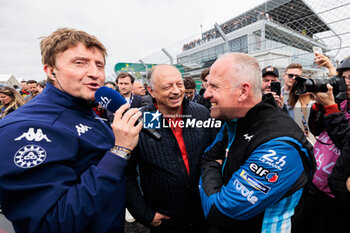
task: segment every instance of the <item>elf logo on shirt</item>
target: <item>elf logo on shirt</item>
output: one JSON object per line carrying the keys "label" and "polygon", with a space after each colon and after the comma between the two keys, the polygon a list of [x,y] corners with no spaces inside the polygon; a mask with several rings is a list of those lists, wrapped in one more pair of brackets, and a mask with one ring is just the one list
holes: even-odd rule
{"label": "elf logo on shirt", "polygon": [[252,163],[249,165],[249,169],[254,173],[260,177],[265,177],[268,182],[273,183],[277,181],[278,177],[279,177],[277,173],[271,171],[263,167],[256,164],[257,163]]}

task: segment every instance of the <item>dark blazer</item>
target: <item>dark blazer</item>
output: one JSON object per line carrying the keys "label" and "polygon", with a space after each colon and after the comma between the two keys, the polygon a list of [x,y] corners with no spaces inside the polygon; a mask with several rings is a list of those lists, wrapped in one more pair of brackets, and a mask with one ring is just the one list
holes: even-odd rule
{"label": "dark blazer", "polygon": [[[205,226],[204,220],[200,203],[198,188],[200,162],[204,151],[215,138],[216,132],[215,128],[183,128],[182,133],[186,148],[189,164],[189,175],[187,172],[178,143],[171,129],[162,127],[158,130],[162,137],[161,141],[156,141],[141,131],[139,141],[137,146],[133,151],[126,170],[127,182],[127,207],[130,212],[138,221],[147,226],[152,222],[156,211],[171,217],[170,220],[165,221],[173,227],[188,225],[192,225],[195,219],[203,219],[201,225]],[[184,98],[182,115],[190,115],[189,119],[206,120],[209,118],[209,112],[205,107]],[[157,110],[153,103],[141,109],[142,112],[156,112]],[[170,232],[165,227],[162,232]],[[167,223],[162,223],[160,227],[164,227]],[[161,123],[164,119],[161,115]],[[181,229],[176,232],[182,232]]]}
{"label": "dark blazer", "polygon": [[132,94],[132,98],[133,98],[130,108],[138,108],[142,107],[142,98],[141,96]]}

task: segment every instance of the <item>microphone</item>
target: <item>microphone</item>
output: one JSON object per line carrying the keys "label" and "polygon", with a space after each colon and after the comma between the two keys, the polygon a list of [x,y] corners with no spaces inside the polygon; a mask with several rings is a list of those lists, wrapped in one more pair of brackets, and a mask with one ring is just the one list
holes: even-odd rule
{"label": "microphone", "polygon": [[[101,86],[95,93],[95,98],[98,103],[105,109],[106,109],[114,113],[116,110],[120,108],[123,104],[127,103],[125,99],[116,91],[112,89],[105,86]],[[161,135],[154,129],[146,128],[142,128],[142,131],[151,137],[158,141],[161,139]],[[141,121],[140,117],[136,122],[135,124],[139,123]]]}

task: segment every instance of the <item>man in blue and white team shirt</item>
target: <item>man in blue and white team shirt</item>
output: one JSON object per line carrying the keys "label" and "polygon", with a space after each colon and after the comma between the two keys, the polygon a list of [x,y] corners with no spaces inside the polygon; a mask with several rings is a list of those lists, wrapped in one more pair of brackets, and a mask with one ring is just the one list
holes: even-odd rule
{"label": "man in blue and white team shirt", "polygon": [[204,97],[210,100],[212,106],[211,111],[211,117],[218,118],[226,121],[211,146],[206,149],[202,159],[202,171],[199,185],[202,205],[207,222],[212,226],[218,228],[220,232],[303,232],[303,211],[304,195],[312,178],[315,164],[311,146],[306,139],[303,133],[293,120],[278,107],[271,93],[262,98],[261,87],[261,70],[256,59],[248,54],[240,53],[225,54],[215,62],[210,70],[207,87]]}

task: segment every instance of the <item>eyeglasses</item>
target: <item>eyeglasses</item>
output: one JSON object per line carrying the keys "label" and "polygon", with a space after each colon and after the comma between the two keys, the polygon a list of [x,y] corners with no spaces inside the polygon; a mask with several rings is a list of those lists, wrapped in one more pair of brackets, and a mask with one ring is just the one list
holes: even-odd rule
{"label": "eyeglasses", "polygon": [[292,74],[287,74],[288,78],[293,79],[291,78],[297,77],[300,75]]}
{"label": "eyeglasses", "polygon": [[350,76],[343,76],[345,80],[346,80],[350,81]]}

